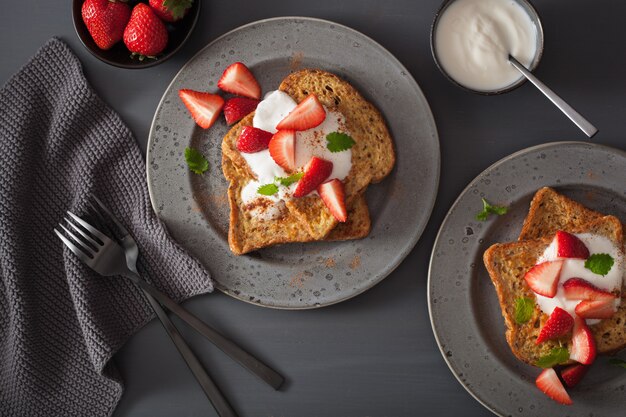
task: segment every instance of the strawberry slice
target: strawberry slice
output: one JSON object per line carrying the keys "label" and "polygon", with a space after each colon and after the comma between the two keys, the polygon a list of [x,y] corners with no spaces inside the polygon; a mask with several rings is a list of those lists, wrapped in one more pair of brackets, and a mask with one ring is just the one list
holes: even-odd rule
{"label": "strawberry slice", "polygon": [[584,319],[576,317],[574,321],[574,326],[572,343],[572,347],[570,351],[570,359],[574,360],[585,365],[590,365],[595,360],[596,354],[596,345],[593,334],[587,326]]}
{"label": "strawberry slice", "polygon": [[296,132],[292,130],[280,130],[274,135],[269,143],[269,152],[274,161],[287,172],[291,172],[295,170],[295,156],[296,136]]}
{"label": "strawberry slice", "polygon": [[314,94],[310,94],[291,111],[276,127],[279,130],[287,129],[299,131],[308,130],[321,124],[326,119],[326,113],[322,105]]}
{"label": "strawberry slice", "polygon": [[536,380],[536,386],[549,397],[560,404],[567,405],[574,404],[558,377],[554,369],[548,368],[541,372],[541,373]]}
{"label": "strawberry slice", "polygon": [[218,82],[218,87],[224,91],[234,94],[254,99],[260,99],[261,95],[261,88],[251,71],[241,62],[236,62],[226,68]]}
{"label": "strawberry slice", "polygon": [[524,277],[525,280],[531,289],[536,293],[552,299],[557,291],[557,287],[559,280],[560,272],[563,265],[563,261],[559,260],[557,261],[549,261],[536,265],[527,272]]}
{"label": "strawberry slice", "polygon": [[267,149],[270,141],[272,137],[272,133],[250,126],[244,126],[237,141],[237,147],[240,152],[247,153],[255,153]]}
{"label": "strawberry slice", "polygon": [[345,193],[343,183],[337,179],[332,179],[332,180],[325,182],[318,186],[317,190],[325,204],[335,218],[340,222],[346,222],[347,218],[347,212],[345,202]]}
{"label": "strawberry slice", "polygon": [[333,163],[329,161],[316,157],[312,157],[308,164],[306,165],[304,175],[300,180],[293,195],[296,197],[304,197],[313,191],[329,177],[332,172],[333,167]]}
{"label": "strawberry slice", "polygon": [[615,307],[614,298],[605,298],[598,300],[584,300],[577,304],[575,308],[575,313],[580,317],[586,319],[607,319],[613,317],[616,311]]}
{"label": "strawberry slice", "polygon": [[568,367],[564,369],[561,373],[561,377],[565,383],[569,387],[574,387],[579,383],[589,370],[589,366],[579,364],[575,364]]}
{"label": "strawberry slice", "polygon": [[574,324],[574,320],[568,312],[556,306],[548,319],[542,328],[538,337],[535,343],[539,344],[547,340],[551,340],[562,336],[568,333],[572,328]]}
{"label": "strawberry slice", "polygon": [[260,101],[253,99],[236,97],[230,99],[226,101],[224,108],[224,114],[227,124],[230,125],[240,120],[247,115],[256,109]]}
{"label": "strawberry slice", "polygon": [[580,278],[570,278],[563,285],[565,298],[569,300],[590,300],[594,301],[604,299],[614,300],[616,298],[612,293],[602,290],[585,280]]}
{"label": "strawberry slice", "polygon": [[556,257],[561,258],[565,258],[586,259],[590,256],[590,252],[584,243],[579,238],[572,234],[562,231],[557,231],[554,239],[552,245],[554,245],[555,253]]}
{"label": "strawberry slice", "polygon": [[212,127],[224,105],[224,99],[218,95],[206,92],[202,92],[186,89],[180,89],[178,95],[190,112],[192,117],[198,125],[205,129]]}

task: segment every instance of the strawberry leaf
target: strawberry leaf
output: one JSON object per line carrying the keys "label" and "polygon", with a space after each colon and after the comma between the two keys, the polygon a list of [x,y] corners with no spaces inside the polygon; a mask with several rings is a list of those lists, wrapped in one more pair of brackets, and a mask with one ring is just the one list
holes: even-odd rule
{"label": "strawberry leaf", "polygon": [[185,159],[190,170],[197,174],[202,174],[209,169],[209,164],[206,159],[200,152],[193,148],[187,147],[184,152]]}
{"label": "strawberry leaf", "polygon": [[535,302],[533,299],[526,297],[521,297],[516,300],[515,320],[518,324],[522,324],[527,322],[530,320],[535,309]]}
{"label": "strawberry leaf", "polygon": [[585,262],[585,268],[591,271],[596,274],[604,276],[610,271],[614,264],[614,259],[608,254],[604,253],[600,253],[591,255]]}
{"label": "strawberry leaf", "polygon": [[163,0],[163,6],[171,13],[173,18],[177,20],[184,17],[186,10],[190,8],[193,4],[193,0]]}
{"label": "strawberry leaf", "polygon": [[482,198],[483,206],[483,210],[476,214],[476,219],[480,221],[486,221],[490,214],[503,215],[508,212],[508,207],[504,206],[495,206],[490,204],[486,199]]}
{"label": "strawberry leaf", "polygon": [[269,196],[276,194],[278,191],[278,186],[275,184],[272,183],[268,184],[262,185],[257,189],[257,193],[262,195]]}
{"label": "strawberry leaf", "polygon": [[356,143],[351,136],[343,133],[337,132],[331,132],[326,136],[327,142],[327,147],[330,151],[334,153],[344,151],[349,149]]}
{"label": "strawberry leaf", "polygon": [[550,368],[556,365],[564,363],[569,360],[570,354],[566,347],[558,347],[552,349],[549,353],[539,358],[536,364],[536,366],[543,368]]}
{"label": "strawberry leaf", "polygon": [[287,187],[298,181],[302,178],[304,174],[303,172],[299,172],[291,175],[287,177],[276,177],[275,179],[280,185],[287,186]]}

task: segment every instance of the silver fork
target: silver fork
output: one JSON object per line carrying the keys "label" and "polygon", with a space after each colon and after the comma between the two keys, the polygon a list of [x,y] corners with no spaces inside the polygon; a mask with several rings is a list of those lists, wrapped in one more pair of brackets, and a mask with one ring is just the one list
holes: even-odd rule
{"label": "silver fork", "polygon": [[136,272],[136,260],[138,252],[133,238],[121,224],[102,204],[101,206],[117,227],[122,226],[119,231],[125,235],[122,241],[127,252],[119,245],[107,236],[79,217],[69,212],[68,213],[72,220],[82,227],[82,230],[67,218],[68,225],[84,239],[82,240],[61,224],[62,229],[74,240],[76,244],[55,229],[57,235],[83,262],[102,275],[109,276],[122,275],[128,278],[145,292],[153,297],[208,339],[225,353],[274,388],[278,390],[284,381],[282,376],[207,325],[198,318],[165,295],[141,279]]}

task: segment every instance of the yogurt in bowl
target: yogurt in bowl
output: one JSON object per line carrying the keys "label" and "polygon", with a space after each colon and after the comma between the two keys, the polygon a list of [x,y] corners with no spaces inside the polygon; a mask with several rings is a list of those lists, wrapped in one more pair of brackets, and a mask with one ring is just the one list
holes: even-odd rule
{"label": "yogurt in bowl", "polygon": [[447,0],[436,15],[431,32],[431,46],[434,58],[441,71],[454,83],[470,91],[483,94],[497,94],[508,91],[522,84],[525,80],[522,76],[508,61],[509,53],[529,69],[534,69],[540,60],[543,47],[543,32],[539,18],[533,7],[525,0]]}

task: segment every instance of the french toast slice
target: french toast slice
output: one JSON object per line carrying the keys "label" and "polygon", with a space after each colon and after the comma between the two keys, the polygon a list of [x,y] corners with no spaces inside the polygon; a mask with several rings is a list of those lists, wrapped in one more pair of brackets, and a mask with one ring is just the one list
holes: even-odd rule
{"label": "french toast slice", "polygon": [[[546,234],[536,239],[492,245],[484,254],[483,260],[492,281],[495,287],[506,327],[506,339],[516,357],[529,364],[535,365],[539,358],[549,353],[551,349],[563,345],[571,349],[571,332],[563,337],[536,345],[535,341],[548,317],[537,304],[530,320],[522,325],[515,321],[516,300],[521,297],[536,298],[533,292],[524,281],[524,274],[533,267],[553,238],[553,234]],[[618,310],[611,319],[604,319],[600,323],[589,326],[594,335],[597,345],[598,354],[612,354],[626,347],[626,293],[622,290],[622,301]],[[563,219],[556,230],[562,230],[572,233],[591,233],[605,236],[617,245],[622,246],[623,234],[621,222],[615,216],[604,216],[583,224],[573,226]],[[556,214],[550,211],[548,218],[554,218]],[[540,225],[539,219],[530,219]],[[546,226],[546,230],[553,229]]]}
{"label": "french toast slice", "polygon": [[[289,74],[279,86],[280,90],[288,94],[297,102],[304,100],[309,94],[315,94],[321,103],[329,110],[336,110],[344,115],[347,127],[355,143],[352,149],[352,167],[348,176],[344,181],[346,200],[349,204],[358,195],[362,193],[369,184],[379,182],[391,172],[395,163],[395,153],[391,136],[380,112],[370,103],[348,82],[331,73],[316,69],[306,69]],[[314,239],[323,239],[338,223],[318,196],[308,196],[303,198],[288,200],[287,205],[300,219],[308,227],[308,231]]]}
{"label": "french toast slice", "polygon": [[228,194],[230,207],[229,244],[234,254],[242,254],[278,243],[303,242],[318,240],[346,240],[366,237],[370,230],[371,224],[369,212],[363,193],[370,182],[378,182],[388,175],[395,162],[395,155],[391,138],[380,113],[346,82],[332,74],[317,70],[303,70],[287,76],[279,88],[299,102],[310,93],[315,93],[319,100],[330,110],[340,110],[346,119],[346,124],[356,143],[352,148],[352,169],[345,180],[346,202],[348,213],[348,222],[339,224],[319,197],[311,196],[287,201],[280,217],[273,220],[265,220],[252,215],[243,205],[240,197],[242,188],[255,177],[247,163],[235,146],[242,127],[252,125],[254,113],[248,115],[229,130],[222,142],[222,165],[225,177],[229,182]]}
{"label": "french toast slice", "polygon": [[[228,197],[230,208],[229,235],[228,239],[231,250],[238,255],[247,253],[265,247],[277,244],[295,242],[309,242],[315,240],[301,225],[300,220],[285,207],[281,217],[272,221],[264,220],[251,214],[241,200],[241,188],[254,177],[238,151],[232,151],[230,147],[235,146],[237,138],[243,126],[251,125],[253,114],[247,116],[227,134],[222,145],[229,152],[223,152],[222,167],[226,179],[230,182],[228,190]],[[337,225],[324,240],[339,241],[363,238],[368,235],[371,227],[371,221],[365,197],[361,193],[348,203],[348,221]],[[240,158],[244,165],[236,165],[230,158],[231,154],[235,159]]]}

